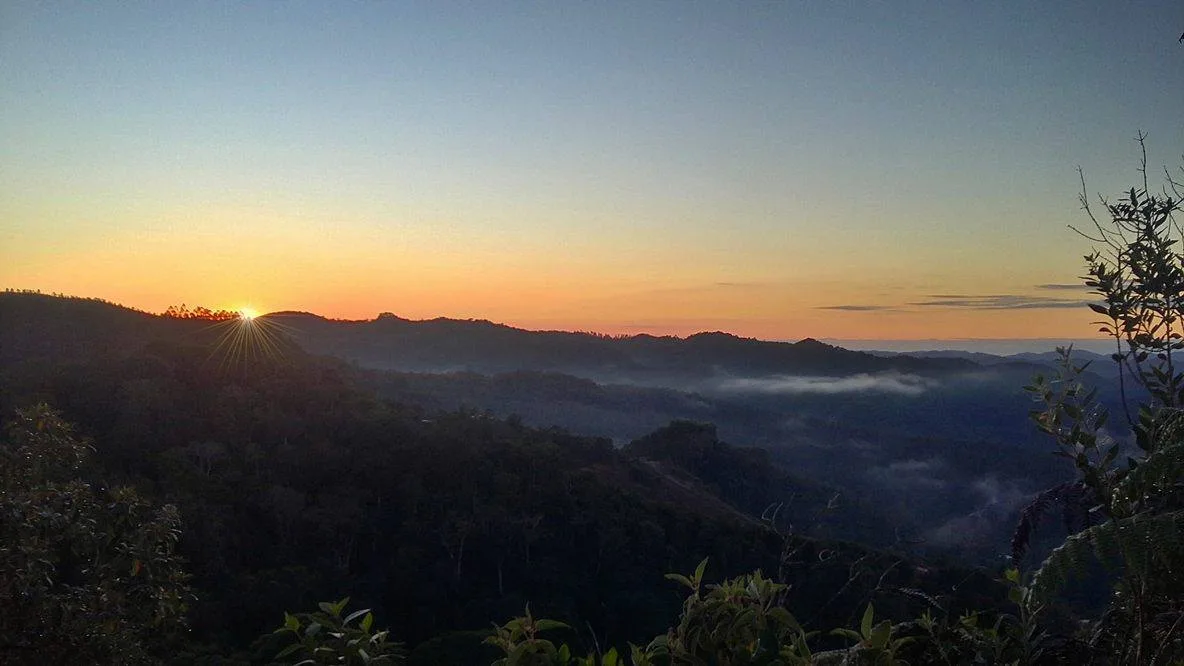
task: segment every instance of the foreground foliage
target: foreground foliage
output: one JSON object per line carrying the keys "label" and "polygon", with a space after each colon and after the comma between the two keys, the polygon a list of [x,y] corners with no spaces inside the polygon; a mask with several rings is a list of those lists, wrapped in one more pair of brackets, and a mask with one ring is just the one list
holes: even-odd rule
{"label": "foreground foliage", "polygon": [[[806,630],[783,605],[790,586],[774,582],[759,571],[714,584],[704,582],[706,559],[690,575],[672,574],[666,576],[688,589],[681,613],[669,630],[643,645],[629,644],[623,651],[613,646],[581,654],[571,643],[553,640],[550,636],[571,632],[571,627],[563,622],[535,617],[530,610],[493,629],[485,642],[498,648],[502,656],[492,661],[492,666],[673,666],[680,665],[761,666],[800,666],[836,664],[903,665],[912,664],[1036,664],[1045,654],[1045,638],[1026,609],[1030,601],[1030,589],[1019,584],[1019,572],[1009,571],[1006,580],[1017,613],[986,616],[971,611],[955,618],[936,605],[938,616],[927,611],[914,621],[899,623],[877,617],[873,605],[867,604],[855,629],[840,628],[826,634]],[[300,638],[301,654],[341,654],[334,645],[341,640],[337,633],[305,635]],[[336,661],[295,661],[293,645],[276,657],[286,664],[317,663],[360,663],[340,658]],[[286,626],[276,631],[301,634],[294,617],[286,616]],[[835,647],[835,636],[851,642],[848,648]],[[1048,656],[1065,657],[1064,652]]]}
{"label": "foreground foliage", "polygon": [[180,532],[180,517],[174,506],[155,507],[130,488],[98,488],[78,477],[90,449],[54,411],[43,405],[18,412],[0,443],[0,664],[109,664],[154,663],[183,624],[189,590],[176,548]]}
{"label": "foreground foliage", "polygon": [[1055,500],[1063,506],[1068,521],[1077,530],[1040,565],[1032,581],[1036,600],[1045,604],[1074,577],[1081,579],[1109,570],[1111,597],[1102,615],[1090,621],[1082,639],[1094,652],[1110,655],[1115,663],[1160,663],[1184,657],[1184,374],[1178,354],[1184,349],[1184,255],[1181,251],[1181,231],[1173,216],[1180,211],[1179,183],[1169,175],[1162,195],[1149,192],[1146,180],[1116,202],[1102,202],[1110,219],[1098,220],[1083,193],[1082,201],[1096,228],[1097,249],[1085,257],[1089,273],[1084,282],[1103,302],[1090,307],[1104,317],[1098,329],[1115,340],[1113,359],[1120,367],[1123,385],[1148,397],[1133,409],[1124,403],[1124,415],[1133,433],[1133,446],[1125,446],[1106,430],[1109,415],[1081,379],[1086,367],[1073,363],[1070,350],[1063,350],[1060,374],[1049,381],[1039,376],[1029,389],[1044,406],[1032,413],[1038,427],[1057,441],[1058,454],[1072,461],[1079,479],[1042,495],[1025,512],[1012,547],[1018,561],[1041,514]]}
{"label": "foreground foliage", "polygon": [[294,659],[298,665],[333,664],[364,665],[394,664],[403,662],[404,652],[401,644],[388,641],[389,631],[378,631],[373,628],[374,617],[368,608],[344,614],[349,601],[347,598],[336,602],[320,602],[317,612],[285,616],[284,626],[274,632],[294,641],[277,655],[277,659]]}

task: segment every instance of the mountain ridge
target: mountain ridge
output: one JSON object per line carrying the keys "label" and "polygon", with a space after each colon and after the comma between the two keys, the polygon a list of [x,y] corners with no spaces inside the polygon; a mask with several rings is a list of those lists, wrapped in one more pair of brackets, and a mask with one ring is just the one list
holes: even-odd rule
{"label": "mountain ridge", "polygon": [[807,374],[825,376],[845,376],[864,373],[945,373],[972,370],[978,365],[965,359],[919,359],[905,355],[887,358],[834,346],[809,337],[796,342],[768,341],[721,331],[704,331],[684,337],[641,334],[618,336],[569,331],[534,331],[489,321],[442,318],[412,320],[392,315],[369,320],[339,321],[306,314],[273,313],[263,317],[291,334],[310,352],[337,356],[363,366],[378,369],[423,372],[471,371],[488,374],[524,370],[554,371],[606,381],[651,381],[737,375]]}
{"label": "mountain ridge", "polygon": [[[605,381],[640,383],[672,380],[678,382],[711,377],[798,375],[839,376],[882,373],[940,374],[974,369],[978,365],[965,359],[920,359],[905,355],[887,358],[830,345],[809,337],[794,343],[755,339],[720,331],[706,331],[685,337],[644,335],[618,336],[568,331],[531,331],[485,320],[433,319],[412,321],[387,312],[371,320],[334,320],[310,312],[290,311],[262,315],[251,325],[272,326],[273,331],[288,335],[309,353],[335,356],[368,368],[420,372],[474,371],[489,374],[522,370],[553,371]],[[11,339],[26,352],[49,353],[48,344],[77,348],[80,355],[97,340],[82,337],[70,328],[96,326],[109,335],[98,342],[105,346],[140,344],[203,324],[139,311],[102,300],[18,292],[0,293],[0,324]],[[40,321],[39,328],[27,325],[32,318]]]}

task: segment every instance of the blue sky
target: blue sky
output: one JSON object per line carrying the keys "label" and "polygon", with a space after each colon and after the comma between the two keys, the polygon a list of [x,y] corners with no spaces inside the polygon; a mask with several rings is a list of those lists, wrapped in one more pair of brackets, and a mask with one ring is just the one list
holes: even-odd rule
{"label": "blue sky", "polygon": [[544,3],[5,3],[0,9],[0,284],[104,297],[155,310],[177,302],[306,309],[358,318],[388,310],[411,316],[485,317],[533,327],[669,332],[722,328],[765,337],[1035,337],[1082,334],[1090,315],[1062,307],[1011,309],[915,305],[951,294],[973,299],[1050,297],[1035,285],[1074,281],[1087,246],[1064,226],[1082,220],[1075,202],[1079,164],[1096,192],[1117,193],[1137,177],[1136,130],[1148,132],[1151,165],[1179,164],[1183,146],[1184,7],[1176,3],[911,3],[697,2]]}

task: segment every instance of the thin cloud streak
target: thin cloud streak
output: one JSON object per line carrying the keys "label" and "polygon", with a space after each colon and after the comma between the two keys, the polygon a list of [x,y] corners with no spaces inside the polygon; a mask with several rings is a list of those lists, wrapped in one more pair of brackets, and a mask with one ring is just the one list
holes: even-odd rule
{"label": "thin cloud streak", "polygon": [[925,308],[941,307],[946,308],[982,310],[1085,308],[1091,301],[1078,299],[1068,299],[1010,294],[971,296],[961,295],[930,295],[929,300],[910,303],[910,305]]}
{"label": "thin cloud streak", "polygon": [[[925,296],[925,300],[911,302],[901,305],[881,305],[845,304],[818,306],[813,309],[821,310],[855,312],[896,312],[911,311],[916,312],[920,309],[1010,310],[1087,308],[1090,300],[1061,298],[1047,296],[1012,294],[973,295],[969,294],[930,294]],[[1037,285],[1036,288],[1058,290],[1079,289],[1074,285],[1053,285]]]}

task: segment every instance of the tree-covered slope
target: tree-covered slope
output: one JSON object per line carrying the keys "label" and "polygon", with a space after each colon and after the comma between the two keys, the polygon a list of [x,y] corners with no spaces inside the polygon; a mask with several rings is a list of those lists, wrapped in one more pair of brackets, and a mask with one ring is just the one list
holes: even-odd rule
{"label": "tree-covered slope", "polygon": [[[822,627],[846,623],[870,593],[880,594],[886,607],[903,608],[914,601],[890,591],[902,586],[950,595],[964,575],[853,545],[783,537],[753,517],[759,498],[738,497],[734,488],[689,466],[677,474],[601,439],[530,427],[474,412],[449,412],[384,401],[355,383],[354,369],[295,351],[220,362],[215,338],[202,333],[201,323],[159,322],[142,336],[111,333],[93,321],[87,327],[63,327],[52,336],[107,339],[112,345],[58,360],[50,349],[8,360],[2,368],[2,411],[44,399],[95,441],[94,484],[132,483],[153,499],[177,505],[184,528],[179,550],[187,559],[196,598],[190,603],[193,644],[221,652],[245,649],[252,638],[271,626],[278,612],[349,594],[375,608],[402,639],[417,643],[453,630],[477,629],[521,611],[527,602],[548,615],[586,622],[603,641],[639,640],[662,631],[681,599],[662,577],[667,571],[684,570],[706,556],[725,572],[765,568],[795,581],[794,606],[804,620]],[[142,314],[113,311],[109,316],[144,322]]]}

